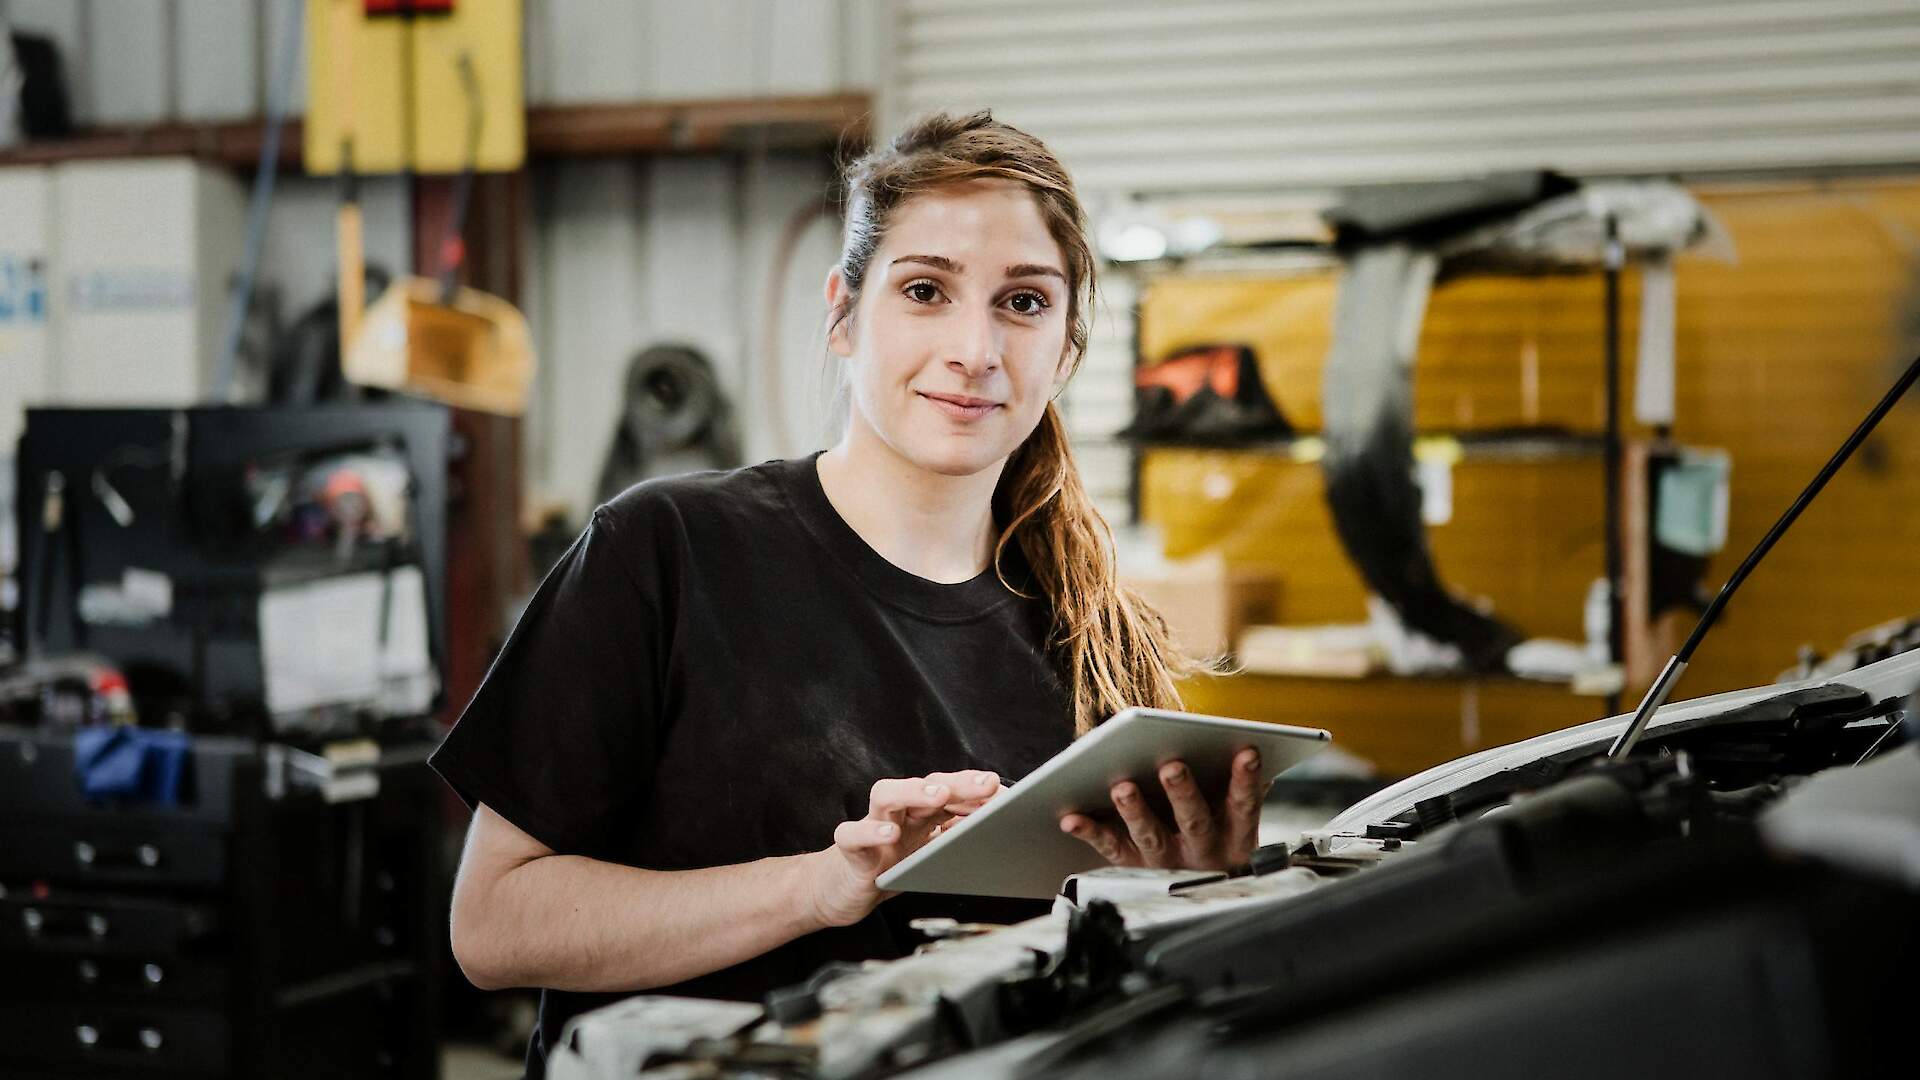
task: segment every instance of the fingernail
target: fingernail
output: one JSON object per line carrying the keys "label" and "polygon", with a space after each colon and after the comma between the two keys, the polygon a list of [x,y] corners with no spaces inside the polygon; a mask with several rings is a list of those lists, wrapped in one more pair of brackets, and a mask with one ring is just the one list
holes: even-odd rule
{"label": "fingernail", "polygon": [[1249,757],[1243,766],[1245,771],[1252,772],[1256,772],[1260,766],[1260,757],[1256,754]]}
{"label": "fingernail", "polygon": [[891,824],[881,824],[877,830],[879,835],[884,838],[889,838],[895,835],[897,827]]}
{"label": "fingernail", "polygon": [[1176,782],[1183,782],[1188,779],[1188,772],[1184,765],[1178,765],[1170,770],[1169,775],[1170,779]]}
{"label": "fingernail", "polygon": [[1120,786],[1114,793],[1116,798],[1123,801],[1132,801],[1137,794],[1137,790],[1131,783]]}
{"label": "fingernail", "polygon": [[994,785],[996,778],[994,774],[986,772],[976,774],[975,781],[978,785],[984,788],[989,788]]}
{"label": "fingernail", "polygon": [[946,789],[941,785],[927,784],[924,788],[924,792],[929,796],[938,796],[944,794]]}

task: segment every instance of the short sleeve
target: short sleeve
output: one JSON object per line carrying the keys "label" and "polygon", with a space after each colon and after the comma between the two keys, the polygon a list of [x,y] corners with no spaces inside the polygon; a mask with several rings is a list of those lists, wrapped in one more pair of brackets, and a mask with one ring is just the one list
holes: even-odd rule
{"label": "short sleeve", "polygon": [[662,658],[670,651],[668,619],[663,618],[662,555],[647,529],[611,517],[604,506],[540,584],[474,696],[429,762],[471,808],[481,802],[556,852],[607,857],[636,826],[632,818],[651,784],[664,721],[661,715]]}

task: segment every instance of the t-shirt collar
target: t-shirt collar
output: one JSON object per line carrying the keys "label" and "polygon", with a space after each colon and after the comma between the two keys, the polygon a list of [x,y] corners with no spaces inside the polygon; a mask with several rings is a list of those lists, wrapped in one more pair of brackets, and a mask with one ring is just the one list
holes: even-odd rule
{"label": "t-shirt collar", "polygon": [[[987,613],[1016,596],[1002,583],[992,564],[970,580],[956,583],[941,583],[920,576],[893,564],[868,544],[841,516],[828,498],[819,478],[817,460],[823,450],[784,462],[780,471],[783,490],[804,526],[837,562],[882,600],[923,615],[945,619],[967,619]],[[1009,576],[1014,578],[1014,557],[1007,559]]]}

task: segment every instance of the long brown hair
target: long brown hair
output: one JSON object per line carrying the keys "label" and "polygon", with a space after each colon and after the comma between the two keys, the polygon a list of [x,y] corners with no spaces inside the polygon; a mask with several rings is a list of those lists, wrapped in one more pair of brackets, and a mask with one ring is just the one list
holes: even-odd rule
{"label": "long brown hair", "polygon": [[[1174,680],[1195,668],[1174,649],[1164,618],[1118,579],[1111,532],[1084,489],[1059,411],[1050,402],[1035,430],[1009,458],[993,499],[999,531],[994,557],[996,572],[1010,589],[1002,559],[1009,544],[1017,544],[1053,614],[1050,648],[1063,682],[1071,688],[1077,733],[1085,733],[1113,712],[1132,704],[1177,709],[1181,700]],[[916,120],[887,145],[868,152],[846,166],[846,219],[839,266],[850,296],[832,316],[835,323],[852,315],[871,262],[895,210],[909,197],[948,185],[993,178],[1020,181],[1032,191],[1050,233],[1064,254],[1069,288],[1067,345],[1076,371],[1088,342],[1096,269],[1084,213],[1067,170],[1038,138],[998,121],[985,110],[969,114],[933,113]]]}

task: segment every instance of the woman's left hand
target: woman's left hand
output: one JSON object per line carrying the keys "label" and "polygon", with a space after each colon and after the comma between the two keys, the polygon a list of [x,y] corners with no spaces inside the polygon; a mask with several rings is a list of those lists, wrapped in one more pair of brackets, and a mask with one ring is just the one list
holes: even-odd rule
{"label": "woman's left hand", "polygon": [[1081,814],[1067,814],[1059,820],[1061,829],[1090,845],[1111,864],[1121,866],[1192,869],[1230,869],[1246,865],[1257,843],[1260,808],[1264,793],[1258,788],[1259,754],[1249,747],[1234,756],[1227,790],[1216,803],[1198,788],[1190,770],[1179,760],[1162,765],[1158,774],[1175,817],[1171,826],[1159,819],[1132,781],[1121,781],[1109,791],[1121,821],[1116,824],[1104,824]]}

